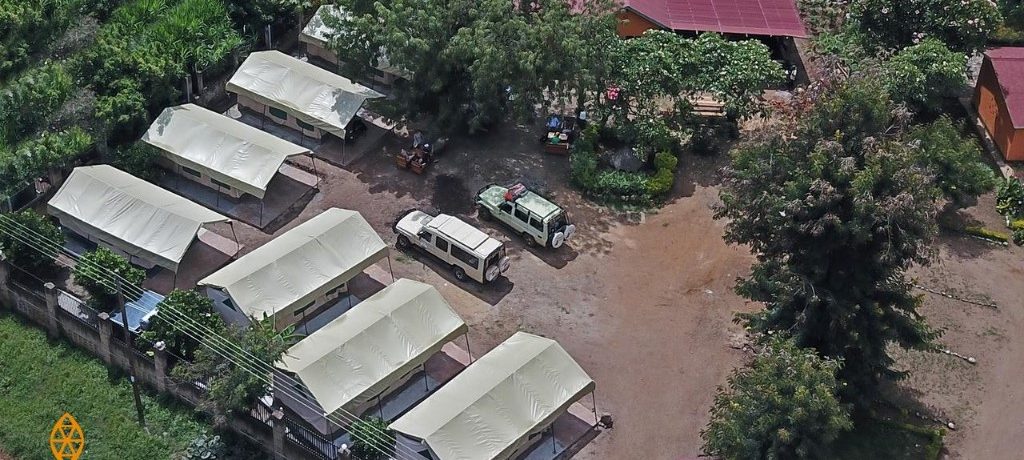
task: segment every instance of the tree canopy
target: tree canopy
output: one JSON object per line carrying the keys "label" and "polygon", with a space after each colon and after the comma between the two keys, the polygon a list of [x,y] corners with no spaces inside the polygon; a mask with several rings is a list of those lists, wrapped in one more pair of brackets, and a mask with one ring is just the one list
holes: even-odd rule
{"label": "tree canopy", "polygon": [[[199,338],[209,333],[216,334],[222,334],[225,328],[225,323],[214,309],[212,300],[194,290],[179,290],[175,289],[158,305],[157,313],[149,322],[146,330],[142,333],[141,337],[145,342],[154,343],[160,341],[164,342],[168,351],[179,357],[189,360],[193,359],[196,350],[200,345]],[[184,329],[181,325],[182,316],[189,318],[189,323]],[[196,324],[200,325],[205,331],[195,331]]]}
{"label": "tree canopy", "polygon": [[0,235],[0,249],[9,262],[24,271],[41,278],[46,279],[52,277],[56,274],[58,267],[54,259],[40,251],[37,247],[46,247],[52,243],[63,246],[65,239],[61,230],[45,216],[29,209],[16,213],[0,216],[0,229],[6,229]]}
{"label": "tree canopy", "polygon": [[141,269],[133,266],[123,257],[106,248],[100,247],[93,251],[87,252],[80,257],[73,270],[75,282],[89,293],[91,302],[99,309],[108,309],[115,306],[115,301],[118,290],[118,278],[123,280],[120,285],[126,301],[136,300],[142,285],[146,278],[145,272]]}
{"label": "tree canopy", "polygon": [[883,64],[883,72],[887,89],[894,101],[904,103],[917,113],[933,113],[941,109],[943,99],[958,96],[967,85],[967,55],[953,51],[937,39],[929,38],[898,52],[888,61]]}
{"label": "tree canopy", "polygon": [[983,48],[987,38],[1001,23],[1001,15],[996,3],[991,0],[853,0],[850,4],[851,17],[867,35],[873,39],[872,43],[888,48],[901,48],[931,37],[942,41],[952,49],[965,52],[977,51]]}
{"label": "tree canopy", "polygon": [[703,450],[706,455],[734,460],[787,459],[807,459],[828,458],[830,444],[843,432],[852,428],[848,410],[838,399],[837,390],[840,385],[835,376],[841,365],[837,360],[819,358],[814,350],[799,348],[791,341],[774,337],[750,365],[737,370],[729,377],[727,386],[719,389],[711,410],[711,420],[700,436],[704,439]]}
{"label": "tree canopy", "polygon": [[905,131],[905,117],[900,117],[877,80],[852,79],[808,97],[814,101],[809,110],[792,117],[798,122],[792,131],[774,129],[734,151],[716,217],[729,219],[725,237],[728,242],[749,245],[757,258],[750,276],[740,280],[736,290],[746,298],[764,303],[765,310],[740,316],[746,325],[759,332],[778,331],[792,336],[798,346],[813,348],[824,356],[844,361],[840,377],[850,385],[844,396],[857,400],[871,395],[880,378],[898,378],[904,374],[895,369],[888,348],[892,344],[904,347],[928,348],[936,334],[916,311],[921,300],[913,294],[905,270],[912,264],[928,261],[928,245],[935,233],[936,201],[941,194],[930,167],[921,157],[921,152],[896,134]]}

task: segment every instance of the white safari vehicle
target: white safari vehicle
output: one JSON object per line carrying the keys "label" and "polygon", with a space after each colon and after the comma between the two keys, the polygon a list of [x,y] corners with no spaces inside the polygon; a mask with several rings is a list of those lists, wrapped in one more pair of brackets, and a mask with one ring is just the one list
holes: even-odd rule
{"label": "white safari vehicle", "polygon": [[482,220],[496,219],[510,227],[523,238],[528,246],[538,245],[544,247],[560,248],[572,235],[577,228],[568,222],[567,215],[563,209],[540,195],[527,189],[521,183],[508,187],[492,184],[481,188],[477,195],[476,203],[479,208],[479,215]]}
{"label": "white safari vehicle", "polygon": [[397,245],[401,250],[415,245],[426,252],[438,258],[450,266],[456,278],[461,281],[470,278],[482,283],[494,281],[509,268],[510,260],[502,243],[456,217],[444,214],[435,217],[421,211],[413,210],[401,217],[395,225],[394,230],[398,234]]}

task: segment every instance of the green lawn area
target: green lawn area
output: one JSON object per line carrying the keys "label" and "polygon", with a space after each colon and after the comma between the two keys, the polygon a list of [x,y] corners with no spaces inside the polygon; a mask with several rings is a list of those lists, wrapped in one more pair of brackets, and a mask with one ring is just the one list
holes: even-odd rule
{"label": "green lawn area", "polygon": [[125,376],[110,377],[103,363],[66,343],[48,341],[42,331],[26,324],[7,313],[0,313],[0,422],[0,449],[16,458],[48,460],[53,458],[48,446],[49,435],[53,424],[66,410],[76,418],[84,431],[86,442],[82,460],[97,459],[142,460],[167,459],[184,449],[193,438],[211,429],[190,408],[165,402],[144,394],[143,398],[149,434],[142,430],[137,423],[130,384]]}
{"label": "green lawn area", "polygon": [[841,436],[835,446],[836,460],[884,459],[889,460],[938,460],[938,449],[941,449],[941,438],[933,447],[933,440],[936,435],[925,429],[917,428],[910,429],[895,423],[872,420],[859,420],[854,431]]}

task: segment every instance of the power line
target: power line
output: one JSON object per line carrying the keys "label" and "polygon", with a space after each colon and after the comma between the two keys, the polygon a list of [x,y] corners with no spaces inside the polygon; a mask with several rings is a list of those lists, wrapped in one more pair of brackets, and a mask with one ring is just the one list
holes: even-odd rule
{"label": "power line", "polygon": [[[281,388],[274,385],[273,376],[279,376],[284,383],[301,384],[298,381],[249,353],[239,346],[179,311],[164,304],[160,311],[190,327],[175,324],[185,334],[250,374],[261,382],[266,383],[276,392],[291,397],[304,406],[319,412],[322,408],[315,406],[302,394],[287,387]],[[0,214],[0,224],[0,229],[45,256],[60,264],[59,256],[62,252],[68,255],[72,260],[98,272],[104,272],[112,279],[121,281],[123,289],[138,297],[144,294],[144,290],[133,285],[116,272],[91,262],[54,241],[17,222],[5,215]],[[327,421],[333,421],[341,426],[353,423],[361,418],[343,409],[339,409],[341,413],[337,412],[323,415]],[[396,442],[394,447],[387,446],[391,452],[386,452],[370,443],[374,448],[382,453],[399,458],[395,447],[402,448],[415,459],[419,455],[408,447]],[[386,445],[388,441],[385,431],[374,428],[367,435]],[[252,371],[249,366],[271,373],[270,377]],[[115,289],[106,280],[98,279],[97,281]],[[365,442],[368,438],[361,438],[350,432],[353,437]],[[207,337],[197,336],[196,331],[205,332]],[[143,311],[140,307],[129,305],[133,308]],[[233,360],[230,355],[236,355]],[[35,236],[28,236],[28,232]]]}
{"label": "power line", "polygon": [[[239,357],[233,359],[225,353],[236,353],[223,345],[225,344],[236,349],[243,355],[247,355],[251,359],[246,364],[256,368],[263,367],[264,370],[298,386],[299,382],[248,353],[239,346],[212,331],[181,312],[166,306],[163,310],[171,314],[180,321],[205,330],[208,339],[217,339],[221,348],[207,343],[203,338],[193,334],[188,328],[181,327],[182,332],[234,364]],[[57,247],[72,256],[77,262],[86,264],[87,268],[105,272],[113,278],[124,283],[139,297],[144,293],[142,289],[131,284],[119,274],[89,261],[43,236],[12,220],[8,221],[36,235],[36,239],[47,242],[53,247]],[[275,387],[272,379],[254,372],[245,366],[238,366],[260,381],[267,384],[278,393],[290,396],[306,407],[317,411],[321,408],[312,405],[307,398],[296,390],[292,391],[286,385],[283,389]],[[28,240],[24,232],[11,232],[8,224],[6,232],[42,254],[59,262],[55,254],[49,253],[34,242]],[[360,418],[342,409],[343,414],[324,414],[325,420],[330,421],[333,415],[334,422],[343,425],[353,423]],[[385,444],[388,440],[384,432],[374,427],[368,435]],[[393,447],[389,448],[392,454],[374,446],[375,449],[385,454],[400,458]],[[403,447],[415,457],[419,456],[408,447],[395,443],[399,447]],[[349,432],[353,437],[363,441],[367,440]],[[133,307],[142,312],[140,307]]]}

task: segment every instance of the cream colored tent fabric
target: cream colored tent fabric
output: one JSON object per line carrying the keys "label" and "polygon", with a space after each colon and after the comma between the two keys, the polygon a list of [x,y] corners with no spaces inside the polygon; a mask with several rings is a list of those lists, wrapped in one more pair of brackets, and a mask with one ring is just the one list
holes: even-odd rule
{"label": "cream colored tent fabric", "polygon": [[291,143],[243,123],[193,104],[166,108],[151,125],[142,140],[160,149],[165,157],[174,163],[203,172],[214,179],[262,199],[266,192],[267,186],[287,157],[311,153],[308,149]]}
{"label": "cream colored tent fabric", "polygon": [[200,285],[224,289],[243,314],[260,319],[265,313],[268,317],[280,314],[287,314],[314,301],[347,281],[388,254],[387,246],[361,215],[355,211],[332,208],[288,231],[200,281]]}
{"label": "cream colored tent fabric", "polygon": [[280,368],[296,374],[327,414],[342,410],[353,413],[424,363],[447,343],[468,331],[468,327],[434,287],[417,281],[399,279],[290,348],[278,364]]}
{"label": "cream colored tent fabric", "polygon": [[142,258],[174,271],[203,224],[229,221],[226,217],[150,183],[107,165],[76,167],[48,205],[49,212],[60,219],[62,224],[81,234],[94,237],[128,254]]}
{"label": "cream colored tent fabric", "polygon": [[507,459],[526,443],[530,434],[544,429],[577,400],[594,389],[594,382],[561,346],[553,340],[522,332],[518,332],[478,360],[436,392],[393,423],[390,428],[414,438],[424,440],[436,457],[442,460],[472,460]]}
{"label": "cream colored tent fabric", "polygon": [[366,99],[384,97],[380,93],[308,63],[277,51],[262,51],[250,54],[226,85],[227,91],[243,95],[266,105],[284,108],[297,118],[322,130],[344,138],[346,125],[356,114]]}
{"label": "cream colored tent fabric", "polygon": [[[335,30],[324,23],[323,17],[331,13],[337,16],[344,17],[348,17],[342,8],[337,5],[321,5],[314,15],[299,34],[299,41],[327,49],[330,41],[336,33]],[[408,77],[412,74],[397,67],[391,65],[385,53],[382,53],[378,60],[377,69],[390,74]]]}

